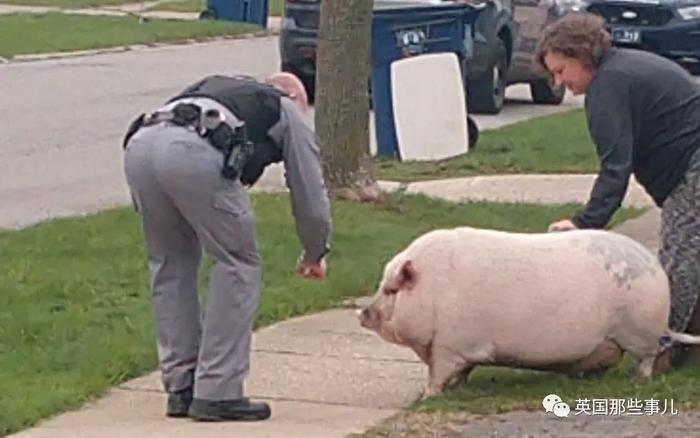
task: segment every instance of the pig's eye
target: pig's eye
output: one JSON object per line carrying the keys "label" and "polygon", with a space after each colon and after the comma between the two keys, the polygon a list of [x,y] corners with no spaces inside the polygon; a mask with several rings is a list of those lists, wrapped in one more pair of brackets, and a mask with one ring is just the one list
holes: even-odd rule
{"label": "pig's eye", "polygon": [[399,291],[398,290],[397,288],[390,288],[386,287],[388,288],[384,288],[383,292],[385,293],[383,294],[391,295],[395,294]]}

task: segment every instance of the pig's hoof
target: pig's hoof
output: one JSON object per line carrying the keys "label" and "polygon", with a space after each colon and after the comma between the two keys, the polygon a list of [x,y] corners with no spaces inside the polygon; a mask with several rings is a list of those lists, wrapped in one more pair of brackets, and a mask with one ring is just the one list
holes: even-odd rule
{"label": "pig's hoof", "polygon": [[442,387],[437,386],[433,385],[428,385],[424,390],[420,400],[424,400],[433,396],[438,395],[442,393]]}

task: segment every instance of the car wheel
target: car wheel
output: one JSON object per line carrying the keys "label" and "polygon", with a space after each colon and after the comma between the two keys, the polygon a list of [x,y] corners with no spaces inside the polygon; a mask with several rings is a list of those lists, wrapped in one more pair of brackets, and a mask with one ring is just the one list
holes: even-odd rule
{"label": "car wheel", "polygon": [[471,116],[467,116],[468,137],[469,145],[469,151],[474,150],[476,147],[479,135],[479,130],[478,126]]}
{"label": "car wheel", "polygon": [[564,86],[551,86],[549,80],[543,79],[531,83],[530,88],[533,101],[538,104],[542,104],[557,105],[561,104],[564,98],[566,90]]}
{"label": "car wheel", "polygon": [[475,113],[496,114],[500,112],[504,104],[505,99],[506,77],[508,66],[507,52],[503,41],[499,39],[496,51],[496,62],[486,74],[472,81],[468,85],[468,89],[467,96],[469,111]]}

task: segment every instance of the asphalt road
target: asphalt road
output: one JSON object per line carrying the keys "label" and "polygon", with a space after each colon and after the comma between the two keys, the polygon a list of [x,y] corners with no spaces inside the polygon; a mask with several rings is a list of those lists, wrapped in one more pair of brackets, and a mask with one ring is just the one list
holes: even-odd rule
{"label": "asphalt road", "polygon": [[[140,112],[156,107],[183,88],[187,84],[211,73],[242,73],[261,78],[277,69],[279,56],[276,37],[265,37],[103,53],[84,56],[0,64],[0,94],[2,98],[0,132],[0,228],[19,228],[47,218],[94,212],[104,208],[129,204],[129,197],[123,177],[121,139],[130,120]],[[579,99],[568,99],[565,107],[551,107],[531,105],[526,87],[518,86],[509,89],[509,96],[521,101],[508,103],[506,110],[500,116],[476,116],[477,122],[482,128],[490,128],[544,114],[562,110],[567,106],[581,104]],[[277,187],[283,182],[279,166],[269,170],[260,185],[263,189]]]}

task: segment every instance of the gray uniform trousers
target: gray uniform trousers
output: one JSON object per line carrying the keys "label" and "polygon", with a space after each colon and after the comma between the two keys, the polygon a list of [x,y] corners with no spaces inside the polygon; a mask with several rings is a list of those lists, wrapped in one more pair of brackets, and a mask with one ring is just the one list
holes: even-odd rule
{"label": "gray uniform trousers", "polygon": [[694,155],[683,178],[663,204],[659,254],[659,259],[669,277],[671,289],[671,311],[669,319],[669,326],[672,330],[683,332],[687,329],[700,293],[700,148]]}
{"label": "gray uniform trousers", "polygon": [[[248,375],[252,323],[259,300],[261,277],[260,259],[256,239],[255,221],[248,194],[238,182],[221,178],[222,154],[196,133],[168,123],[161,123],[140,130],[130,141],[125,152],[125,173],[135,206],[141,217],[147,247],[152,303],[157,329],[157,348],[164,387],[169,392],[178,391],[194,384],[194,397],[208,400],[229,400],[243,397],[243,380]],[[206,311],[202,322],[197,291],[197,276],[202,247],[213,262],[210,272]]]}

